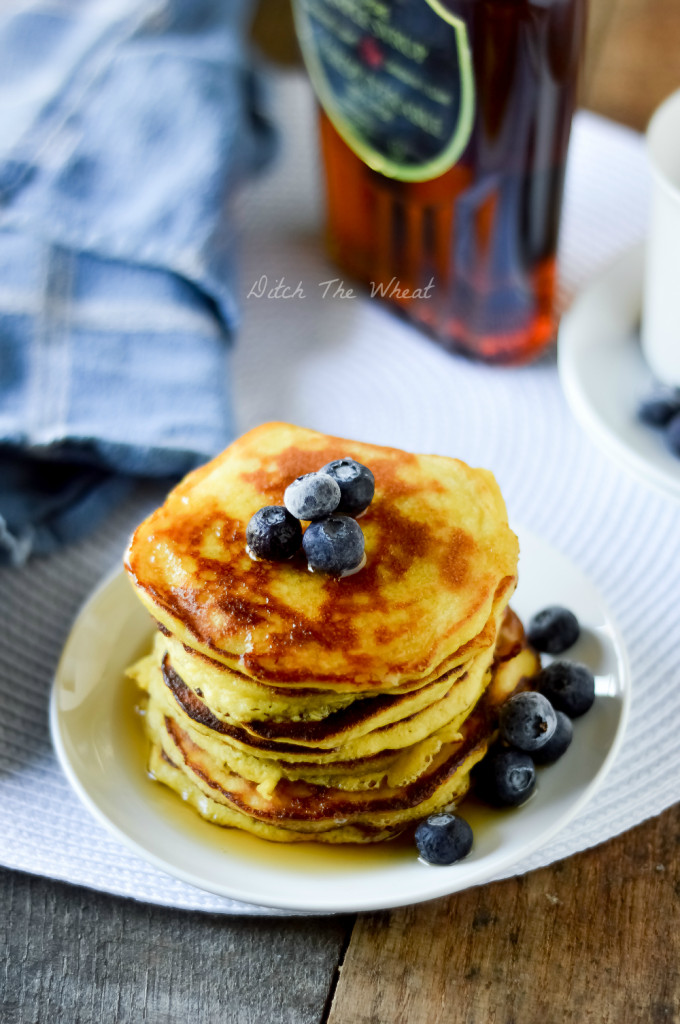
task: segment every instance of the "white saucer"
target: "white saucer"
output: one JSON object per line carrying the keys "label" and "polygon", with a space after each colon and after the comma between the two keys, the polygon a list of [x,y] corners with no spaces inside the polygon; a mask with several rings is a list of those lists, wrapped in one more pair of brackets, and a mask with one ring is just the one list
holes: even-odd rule
{"label": "white saucer", "polygon": [[622,256],[580,294],[561,321],[558,344],[558,360],[560,376],[565,395],[574,415],[584,429],[605,453],[639,479],[667,495],[680,500],[680,460],[668,451],[660,432],[641,423],[635,416],[641,399],[649,396],[654,385],[652,374],[642,356],[638,332],[642,303],[644,247],[639,245]]}
{"label": "white saucer", "polygon": [[482,883],[512,869],[549,840],[577,814],[600,787],[621,743],[630,700],[630,676],[623,642],[599,594],[580,570],[547,544],[527,532],[521,532],[520,586],[512,605],[524,620],[547,604],[558,603],[573,609],[582,621],[583,634],[568,656],[588,663],[596,674],[596,700],[593,709],[575,724],[575,738],[565,757],[553,767],[540,769],[537,792],[521,809],[493,812],[470,803],[462,809],[474,828],[475,842],[470,856],[460,863],[439,869],[420,862],[414,849],[404,843],[340,849],[316,844],[275,844],[206,823],[169,790],[147,778],[141,716],[134,713],[136,691],[123,677],[124,668],[148,647],[152,634],[151,622],[122,572],[102,584],[81,611],[64,649],[53,687],[50,713],[53,742],[66,775],[84,804],[119,840],[158,867],[188,883],[232,899],[290,910],[340,912],[388,908],[426,900]]}

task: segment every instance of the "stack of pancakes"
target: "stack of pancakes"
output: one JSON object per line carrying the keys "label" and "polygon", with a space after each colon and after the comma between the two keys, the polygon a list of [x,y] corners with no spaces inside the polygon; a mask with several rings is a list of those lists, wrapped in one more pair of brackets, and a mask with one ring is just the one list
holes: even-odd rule
{"label": "stack of pancakes", "polygon": [[[455,460],[347,441],[284,424],[266,424],[242,437],[216,459],[189,475],[135,532],[125,563],[138,594],[160,627],[151,653],[128,671],[148,693],[146,721],[151,744],[150,771],[210,820],[280,841],[368,842],[389,838],[411,822],[457,802],[468,789],[470,769],[484,755],[494,731],[497,706],[539,668],[537,656],[526,644],[520,622],[506,607],[516,584],[518,546],[493,475]],[[302,552],[287,562],[254,561],[246,551],[245,526],[260,506],[282,504],[284,488],[296,477],[347,455],[367,465],[376,477],[376,494],[360,522],[366,541],[366,566],[343,580],[308,572]]]}

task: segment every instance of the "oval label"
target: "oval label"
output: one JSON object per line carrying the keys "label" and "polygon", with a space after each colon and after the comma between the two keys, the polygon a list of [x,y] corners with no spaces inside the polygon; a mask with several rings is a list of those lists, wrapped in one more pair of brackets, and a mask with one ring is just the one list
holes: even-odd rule
{"label": "oval label", "polygon": [[303,56],[319,101],[342,139],[368,166],[386,176],[405,181],[424,181],[441,175],[457,161],[467,144],[472,130],[475,101],[473,71],[467,30],[464,21],[449,12],[440,0],[295,0],[295,21]]}

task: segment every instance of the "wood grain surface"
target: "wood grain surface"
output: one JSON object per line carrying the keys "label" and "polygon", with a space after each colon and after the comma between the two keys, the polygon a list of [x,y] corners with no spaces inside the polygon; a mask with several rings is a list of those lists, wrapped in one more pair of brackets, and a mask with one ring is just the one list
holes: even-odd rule
{"label": "wood grain surface", "polygon": [[680,1017],[680,805],[661,816],[601,846],[535,872],[414,907],[359,917],[339,976],[328,1024],[676,1024]]}
{"label": "wood grain surface", "polygon": [[346,918],[249,919],[210,915],[159,908],[0,869],[0,947],[7,951],[4,966],[0,967],[0,1024],[251,1024],[318,1024],[322,1018],[329,988],[352,923]]}
{"label": "wood grain surface", "polygon": [[644,129],[653,111],[666,96],[680,87],[680,0],[590,0],[591,6],[588,46],[586,54],[582,100],[587,107],[640,130]]}
{"label": "wood grain surface", "polygon": [[[0,970],[0,1024],[316,1024],[654,1024],[680,1024],[680,808],[676,807],[611,842],[521,878],[497,883],[428,904],[387,913],[351,918],[271,920],[233,919],[161,909],[0,869],[0,939],[6,954]],[[680,0],[593,0],[582,92],[585,106],[641,129],[660,100],[680,84]],[[271,59],[284,64],[298,61],[287,0],[262,0],[255,28],[257,39]]]}

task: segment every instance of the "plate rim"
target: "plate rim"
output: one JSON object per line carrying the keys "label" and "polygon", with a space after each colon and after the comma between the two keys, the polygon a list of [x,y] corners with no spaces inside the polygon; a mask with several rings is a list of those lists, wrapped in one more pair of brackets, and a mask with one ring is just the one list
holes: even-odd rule
{"label": "plate rim", "polygon": [[[162,872],[200,890],[239,903],[298,914],[332,914],[387,910],[428,901],[484,884],[504,872],[515,862],[525,859],[547,844],[575,818],[602,786],[623,745],[631,709],[632,681],[629,655],[619,627],[600,591],[578,564],[551,543],[526,528],[515,525],[515,531],[522,537],[531,538],[548,547],[573,565],[587,578],[597,597],[599,605],[612,636],[613,648],[620,671],[620,714],[613,741],[598,770],[578,798],[547,828],[525,843],[520,853],[509,850],[507,856],[498,858],[485,868],[482,860],[474,877],[460,886],[451,883],[451,875],[442,873],[458,866],[433,870],[442,872],[441,884],[428,886],[426,891],[405,898],[396,893],[392,898],[345,900],[342,895],[306,903],[297,898],[282,897],[264,901],[248,889],[239,893],[238,886],[216,886],[156,855],[112,821],[91,796],[70,760],[62,733],[58,699],[58,687],[62,664],[81,618],[100,595],[126,574],[122,567],[107,574],[86,598],[74,620],[65,643],[54,675],[49,701],[49,725],[52,742],[60,765],[71,787],[81,802],[101,825],[130,851]],[[224,913],[238,913],[237,908],[227,908]],[[432,882],[436,881],[437,875],[433,873]]]}
{"label": "plate rim", "polygon": [[680,501],[680,478],[674,479],[663,469],[647,460],[626,444],[604,419],[600,417],[586,397],[580,384],[581,376],[578,356],[586,344],[578,324],[584,315],[583,310],[598,292],[605,292],[620,280],[634,279],[636,289],[629,301],[631,306],[631,315],[626,318],[628,329],[632,330],[640,317],[642,309],[644,264],[646,245],[641,241],[621,253],[602,270],[579,292],[561,321],[558,334],[557,359],[560,382],[572,414],[587,435],[609,458],[635,478],[665,497]]}

